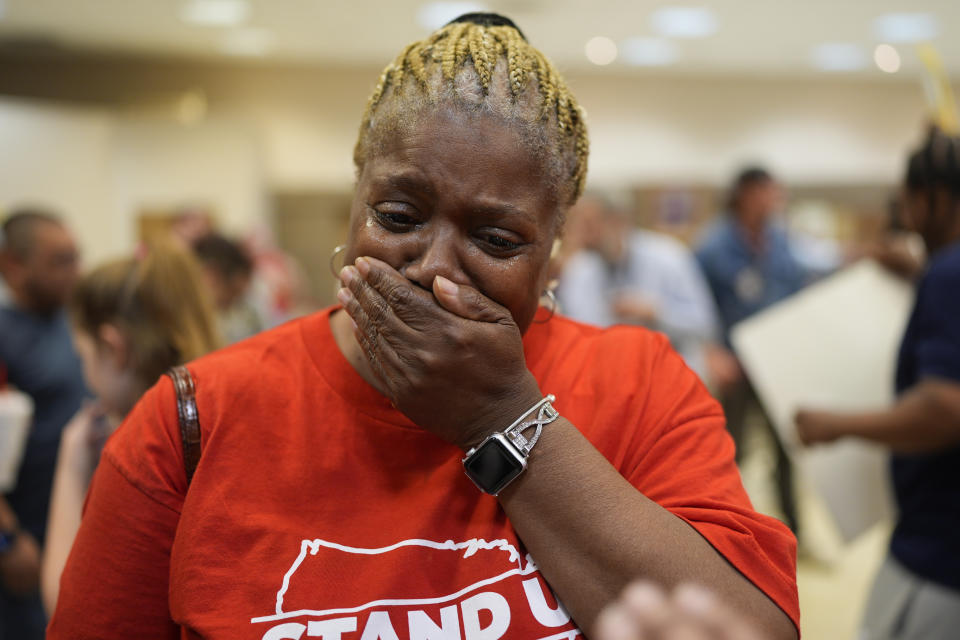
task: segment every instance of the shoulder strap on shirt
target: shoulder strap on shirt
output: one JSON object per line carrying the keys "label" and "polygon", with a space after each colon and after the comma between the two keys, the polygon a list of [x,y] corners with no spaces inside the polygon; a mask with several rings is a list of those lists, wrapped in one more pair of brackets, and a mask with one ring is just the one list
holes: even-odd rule
{"label": "shoulder strap on shirt", "polygon": [[201,450],[200,428],[195,393],[196,389],[195,382],[188,369],[183,365],[173,367],[166,373],[173,382],[177,398],[178,421],[180,429],[183,452],[184,466],[188,488],[200,458]]}

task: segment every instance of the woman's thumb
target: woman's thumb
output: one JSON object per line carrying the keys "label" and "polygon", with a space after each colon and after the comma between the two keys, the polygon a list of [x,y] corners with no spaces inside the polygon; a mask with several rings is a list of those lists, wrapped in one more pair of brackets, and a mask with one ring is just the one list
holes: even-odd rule
{"label": "woman's thumb", "polygon": [[471,320],[483,322],[496,322],[510,316],[508,312],[475,289],[467,285],[459,285],[442,276],[438,275],[434,277],[433,292],[441,306],[458,316]]}

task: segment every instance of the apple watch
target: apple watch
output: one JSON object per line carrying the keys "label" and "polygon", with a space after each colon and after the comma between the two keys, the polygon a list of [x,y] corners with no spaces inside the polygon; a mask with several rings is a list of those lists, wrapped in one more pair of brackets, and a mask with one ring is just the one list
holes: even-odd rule
{"label": "apple watch", "polygon": [[[556,397],[551,394],[545,397],[523,414],[509,427],[503,431],[491,434],[477,446],[470,449],[462,460],[465,472],[478,488],[486,493],[496,496],[526,469],[529,453],[540,437],[543,427],[557,419],[560,414],[551,406]],[[529,438],[523,433],[532,428],[536,429]],[[534,412],[537,417],[527,420]]]}

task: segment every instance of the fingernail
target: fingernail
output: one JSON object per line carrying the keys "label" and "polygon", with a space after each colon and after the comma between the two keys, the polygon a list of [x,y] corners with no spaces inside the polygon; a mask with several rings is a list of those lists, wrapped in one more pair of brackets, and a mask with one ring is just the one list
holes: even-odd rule
{"label": "fingernail", "polygon": [[619,605],[611,605],[601,612],[596,623],[596,631],[598,636],[610,640],[629,640],[635,637],[637,631],[636,626],[624,610]]}
{"label": "fingernail", "polygon": [[341,304],[345,306],[350,301],[353,296],[349,289],[344,287],[339,289],[337,293],[337,298]]}
{"label": "fingernail", "polygon": [[371,266],[368,260],[364,257],[356,258],[355,265],[357,270],[362,277],[366,278],[370,270]]}
{"label": "fingernail", "polygon": [[435,276],[435,277],[438,288],[444,293],[448,295],[455,295],[458,291],[458,287],[456,284],[440,275]]}
{"label": "fingernail", "polygon": [[340,274],[340,280],[346,285],[350,284],[354,278],[354,269],[349,266],[346,266],[341,269]]}
{"label": "fingernail", "polygon": [[680,586],[676,589],[674,597],[677,605],[690,613],[697,615],[702,615],[709,611],[714,605],[715,599],[712,593],[705,589],[696,585],[685,584]]}
{"label": "fingernail", "polygon": [[625,588],[621,599],[633,610],[638,611],[648,611],[662,609],[666,598],[661,588],[652,583],[644,581],[638,581],[629,585]]}

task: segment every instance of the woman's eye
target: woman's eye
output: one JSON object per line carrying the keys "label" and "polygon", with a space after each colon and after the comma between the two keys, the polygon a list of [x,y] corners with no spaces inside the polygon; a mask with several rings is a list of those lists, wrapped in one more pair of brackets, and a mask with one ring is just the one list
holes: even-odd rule
{"label": "woman's eye", "polygon": [[501,235],[487,233],[480,236],[483,242],[497,251],[502,252],[508,252],[513,251],[521,247],[521,243],[516,242]]}
{"label": "woman's eye", "polygon": [[374,209],[374,213],[381,225],[390,230],[398,231],[403,230],[408,230],[420,223],[418,220],[410,215],[394,211]]}

